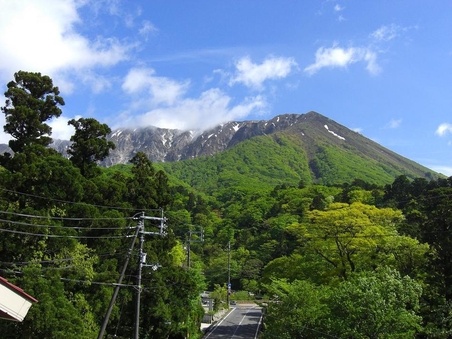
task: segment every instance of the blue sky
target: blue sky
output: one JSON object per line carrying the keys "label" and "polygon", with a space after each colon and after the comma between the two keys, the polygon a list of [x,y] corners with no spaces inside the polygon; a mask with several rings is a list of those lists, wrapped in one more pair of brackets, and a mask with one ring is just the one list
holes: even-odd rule
{"label": "blue sky", "polygon": [[[452,176],[452,1],[447,0],[336,0],[217,0],[0,0],[2,19],[0,23],[0,81],[4,89],[17,70],[39,72],[51,76],[65,100],[62,117],[51,122],[54,138],[68,139],[73,132],[67,124],[68,119],[91,116],[113,128],[151,125],[161,127],[187,129],[205,129],[230,120],[254,120],[269,119],[280,114],[316,111],[406,157],[441,173]],[[0,131],[0,142],[7,142],[9,136]],[[0,124],[5,124],[2,114]]]}

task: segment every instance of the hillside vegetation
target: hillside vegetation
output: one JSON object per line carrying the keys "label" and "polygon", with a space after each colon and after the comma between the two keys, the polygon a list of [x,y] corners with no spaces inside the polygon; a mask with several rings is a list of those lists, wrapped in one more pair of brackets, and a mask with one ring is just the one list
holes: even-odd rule
{"label": "hillside vegetation", "polygon": [[[378,185],[384,185],[392,182],[397,176],[404,175],[410,178],[422,177],[435,180],[441,176],[431,170],[398,155],[354,132],[312,111],[306,115],[307,123],[296,125],[284,131],[262,136],[257,136],[242,142],[225,151],[212,156],[156,165],[170,175],[188,184],[192,187],[209,194],[226,186],[255,187],[271,187],[282,184],[296,185],[300,182],[328,185],[347,183],[357,179]],[[329,122],[329,126],[342,133],[344,140],[332,134],[325,127],[325,122]]]}

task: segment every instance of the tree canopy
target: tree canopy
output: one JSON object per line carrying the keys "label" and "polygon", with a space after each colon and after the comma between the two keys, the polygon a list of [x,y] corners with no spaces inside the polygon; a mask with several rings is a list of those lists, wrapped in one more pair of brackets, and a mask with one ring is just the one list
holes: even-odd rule
{"label": "tree canopy", "polygon": [[72,155],[70,159],[75,166],[79,168],[83,176],[91,176],[95,175],[94,171],[96,167],[96,162],[103,160],[109,155],[110,150],[115,149],[115,145],[112,141],[108,141],[106,137],[111,131],[108,125],[99,123],[96,119],[90,118],[79,118],[78,120],[72,119],[67,123],[75,127],[75,134],[69,139],[72,143],[68,150],[68,154]]}
{"label": "tree canopy", "polygon": [[14,74],[15,80],[8,83],[7,90],[4,94],[7,99],[2,111],[5,115],[6,123],[3,130],[14,138],[8,144],[14,152],[23,152],[26,147],[35,144],[47,146],[52,142],[51,136],[51,127],[44,122],[54,118],[58,118],[62,112],[58,105],[65,105],[64,101],[60,94],[58,87],[54,86],[51,78],[40,73],[20,71]]}

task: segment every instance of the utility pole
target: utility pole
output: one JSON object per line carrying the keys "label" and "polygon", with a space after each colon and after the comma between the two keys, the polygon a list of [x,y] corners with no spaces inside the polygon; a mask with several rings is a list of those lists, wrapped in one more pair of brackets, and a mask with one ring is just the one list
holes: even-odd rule
{"label": "utility pole", "polygon": [[141,289],[141,278],[143,259],[143,255],[144,233],[144,211],[140,217],[138,229],[140,235],[139,252],[139,258],[137,278],[137,287],[136,300],[135,323],[135,329],[134,338],[137,339],[139,338],[139,327],[140,311]]}
{"label": "utility pole", "polygon": [[[191,265],[191,257],[190,248],[191,242],[203,242],[204,240],[204,232],[202,227],[199,227],[202,229],[199,231],[194,231],[190,229],[188,232],[188,236],[186,248],[187,250],[187,269],[189,269]],[[192,234],[195,234],[198,233],[200,234],[200,239],[196,240],[192,240]]]}
{"label": "utility pole", "polygon": [[124,265],[114,292],[111,299],[108,310],[107,311],[100,331],[98,337],[98,339],[102,339],[104,335],[112,310],[113,307],[121,286],[130,258],[137,238],[139,232],[139,228],[137,226],[137,230],[135,234],[130,248],[129,249]]}
{"label": "utility pole", "polygon": [[227,298],[227,307],[229,310],[230,304],[230,298],[231,290],[230,273],[230,240],[228,243],[228,273]]}
{"label": "utility pole", "polygon": [[190,263],[191,265],[190,258],[190,250],[191,236],[192,232],[190,229],[188,233],[189,235],[188,234],[187,246],[186,244],[187,250],[187,271],[190,267]]}
{"label": "utility pole", "polygon": [[[162,212],[162,217],[153,217],[145,216],[143,211],[142,215],[141,213],[138,229],[139,234],[140,233],[139,261],[138,265],[137,280],[136,306],[135,319],[135,324],[134,339],[139,339],[140,312],[140,306],[141,292],[142,288],[141,285],[142,267],[147,266],[151,266],[156,268],[160,265],[157,264],[153,265],[146,265],[146,253],[143,253],[144,235],[153,235],[166,236],[166,218],[163,217],[163,209]],[[159,232],[144,232],[144,220],[156,220],[160,221]]]}

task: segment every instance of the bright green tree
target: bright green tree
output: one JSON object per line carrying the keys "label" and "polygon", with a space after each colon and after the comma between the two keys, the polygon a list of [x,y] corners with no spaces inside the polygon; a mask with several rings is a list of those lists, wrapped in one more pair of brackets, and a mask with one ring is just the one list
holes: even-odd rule
{"label": "bright green tree", "polygon": [[273,279],[272,283],[264,286],[273,300],[268,303],[264,320],[264,326],[263,339],[279,338],[283,339],[302,338],[322,338],[320,329],[328,310],[323,301],[325,299],[327,288],[319,287],[307,281],[297,280],[290,283],[282,279]]}
{"label": "bright green tree", "polygon": [[360,203],[354,203],[350,205],[341,203],[333,203],[324,211],[313,210],[307,214],[308,222],[301,224],[295,224],[289,228],[298,238],[301,245],[300,252],[315,254],[330,266],[329,273],[330,277],[339,277],[346,280],[349,274],[358,270],[368,269],[373,257],[377,254],[377,249],[384,244],[387,238],[397,236],[396,226],[403,218],[400,211],[389,209],[381,209]]}
{"label": "bright green tree", "polygon": [[265,286],[269,294],[273,295],[274,299],[268,306],[264,322],[264,338],[340,338],[373,339],[412,338],[421,331],[421,318],[417,313],[419,309],[419,301],[422,291],[420,284],[407,276],[403,277],[396,271],[387,268],[383,268],[374,273],[369,271],[351,275],[349,280],[341,282],[338,286],[318,286],[306,281],[296,280],[290,283],[284,280],[274,279],[271,284]]}
{"label": "bright green tree", "polygon": [[421,317],[416,313],[419,309],[419,301],[422,291],[421,285],[408,277],[403,277],[395,270],[385,268],[376,272],[363,272],[358,275],[353,275],[349,281],[342,282],[338,287],[333,289],[331,294],[326,303],[329,309],[330,313],[324,323],[326,332],[339,338],[363,338],[376,339],[385,338],[389,339],[396,338],[413,338],[421,329]]}

